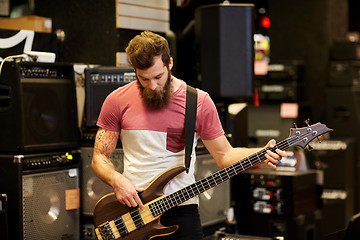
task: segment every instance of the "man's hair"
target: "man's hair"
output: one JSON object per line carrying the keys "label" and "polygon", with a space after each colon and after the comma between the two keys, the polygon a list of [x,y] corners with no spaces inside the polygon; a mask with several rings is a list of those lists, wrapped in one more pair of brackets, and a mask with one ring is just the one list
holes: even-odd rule
{"label": "man's hair", "polygon": [[129,43],[126,49],[127,59],[129,63],[135,68],[142,69],[147,69],[154,64],[153,58],[160,55],[165,66],[167,66],[170,62],[170,51],[169,46],[167,40],[163,37],[157,34],[153,33],[149,31],[144,31],[139,35],[135,36]]}

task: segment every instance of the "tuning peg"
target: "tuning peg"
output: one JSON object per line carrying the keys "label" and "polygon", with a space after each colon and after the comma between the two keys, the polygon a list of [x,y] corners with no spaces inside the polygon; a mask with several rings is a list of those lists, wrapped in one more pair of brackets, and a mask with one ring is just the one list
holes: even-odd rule
{"label": "tuning peg", "polygon": [[309,118],[305,120],[304,119],[304,123],[308,126],[310,126],[310,119]]}
{"label": "tuning peg", "polygon": [[313,150],[313,147],[309,144],[308,143],[307,147],[309,151]]}
{"label": "tuning peg", "polygon": [[296,123],[294,122],[293,124],[295,129],[297,129],[298,128]]}

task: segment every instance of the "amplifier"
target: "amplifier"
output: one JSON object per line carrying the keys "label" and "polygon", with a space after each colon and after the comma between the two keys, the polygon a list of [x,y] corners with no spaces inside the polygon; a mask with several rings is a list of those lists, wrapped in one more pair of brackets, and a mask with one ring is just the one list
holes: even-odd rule
{"label": "amplifier", "polygon": [[270,103],[291,102],[298,102],[302,100],[301,98],[303,89],[303,63],[296,61],[290,61],[292,62],[274,63],[269,64],[268,69],[267,75],[256,75],[254,79],[254,87],[258,89],[259,99],[264,101],[264,104]]}
{"label": "amplifier", "polygon": [[2,127],[2,134],[0,134],[0,152],[8,154],[17,154],[50,151],[59,151],[71,148],[77,148],[79,145],[79,130],[77,120],[76,92],[75,87],[73,67],[71,64],[53,63],[41,63],[23,62],[19,63],[11,62],[5,62],[2,69],[0,79],[0,124]]}
{"label": "amplifier", "polygon": [[359,42],[345,41],[335,41],[331,49],[331,55],[332,59],[339,60],[353,60],[360,59],[360,44]]}
{"label": "amplifier", "polygon": [[85,121],[86,127],[95,127],[103,102],[108,95],[117,88],[135,80],[136,80],[136,75],[133,69],[129,67],[101,67],[99,68],[91,68],[85,69],[85,93],[86,97],[85,108]]}
{"label": "amplifier", "polygon": [[[238,230],[238,234],[248,235],[252,236],[253,235],[264,237],[270,237],[274,239],[299,240],[319,240],[323,239],[322,228],[322,215],[320,210],[316,210],[305,214],[301,214],[297,216],[274,216],[261,214],[241,215],[241,222],[237,222]],[[258,239],[256,238],[248,238],[251,239]]]}
{"label": "amplifier", "polygon": [[277,171],[270,171],[267,169],[254,169],[235,176],[232,182],[232,199],[235,203],[235,215],[248,214],[254,213],[259,214],[285,216],[295,216],[317,210],[318,199],[320,198],[316,182],[316,171],[299,172]]}
{"label": "amplifier", "polygon": [[323,174],[323,187],[326,189],[331,189],[354,190],[356,181],[355,180],[356,158],[356,143],[355,139],[351,138],[324,140],[320,143],[315,141],[310,145],[313,147],[312,151],[306,151],[305,154],[309,168],[316,170],[321,170]]}
{"label": "amplifier", "polygon": [[37,239],[41,240],[52,239],[80,239],[80,184],[79,177],[80,173],[79,168],[79,155],[77,151],[72,152],[58,152],[37,154],[15,155],[0,155],[0,192],[7,194],[8,206],[8,215],[9,239],[19,240],[28,239]]}
{"label": "amplifier", "polygon": [[360,81],[360,61],[332,61],[330,64],[330,71],[328,81],[329,86],[355,86],[359,85]]}

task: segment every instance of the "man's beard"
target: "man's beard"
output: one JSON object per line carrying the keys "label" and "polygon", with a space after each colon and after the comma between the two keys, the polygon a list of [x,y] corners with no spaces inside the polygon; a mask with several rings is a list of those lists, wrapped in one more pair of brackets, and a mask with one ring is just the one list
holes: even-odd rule
{"label": "man's beard", "polygon": [[170,73],[168,73],[168,77],[166,82],[164,86],[159,88],[157,88],[154,90],[146,88],[145,88],[141,85],[139,81],[137,81],[144,103],[149,109],[155,110],[159,110],[166,106],[171,100],[171,95],[172,91],[171,84],[172,79]]}

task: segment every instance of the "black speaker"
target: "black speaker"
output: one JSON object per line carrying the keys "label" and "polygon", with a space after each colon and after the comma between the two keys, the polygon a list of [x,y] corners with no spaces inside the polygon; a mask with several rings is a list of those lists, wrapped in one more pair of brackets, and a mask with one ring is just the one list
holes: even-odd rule
{"label": "black speaker", "polygon": [[[201,222],[203,227],[207,227],[211,226],[215,224],[221,223],[226,221],[226,213],[230,207],[230,182],[226,181],[215,187],[208,190],[204,192],[199,195],[199,209]],[[210,154],[199,154],[196,158],[196,163],[195,176],[196,180],[200,180],[204,178],[209,176],[214,173],[219,169],[215,161]]]}
{"label": "black speaker", "polygon": [[360,80],[360,61],[334,61],[330,62],[330,71],[329,75],[328,84],[329,86],[338,87],[347,87],[356,86],[359,84]]}
{"label": "black speaker", "polygon": [[254,6],[251,4],[216,4],[199,7],[195,11],[195,18],[196,24],[195,28],[196,36],[196,41],[200,50],[199,60],[201,77],[201,88],[209,93],[212,97],[248,97],[253,95],[254,56],[253,45],[253,23],[254,17],[253,10]]}
{"label": "black speaker", "polygon": [[59,64],[37,63],[24,62],[20,63],[10,62],[5,62],[1,71],[0,84],[0,124],[3,130],[0,136],[0,152],[17,154],[44,151],[56,151],[61,149],[76,148],[79,144],[79,133],[77,119],[76,93],[75,88],[73,68],[71,64]]}
{"label": "black speaker", "polygon": [[265,237],[270,237],[275,239],[300,240],[322,240],[322,216],[320,210],[316,210],[316,211],[308,213],[290,217],[286,216],[275,216],[255,214],[251,215],[243,215],[241,216],[243,224],[239,226],[239,234],[253,235]]}
{"label": "black speaker", "polygon": [[294,127],[294,123],[297,122],[297,118],[285,118],[281,116],[281,105],[262,105],[258,107],[254,106],[248,106],[248,127],[249,145],[254,146],[264,146],[270,139],[274,139],[277,141],[283,140],[289,136],[290,132],[290,128]]}
{"label": "black speaker", "polygon": [[326,124],[335,130],[330,134],[334,137],[341,138],[347,137],[351,138],[355,138],[358,143],[360,140],[360,110],[360,90],[356,87],[345,87],[341,88],[340,87],[336,88],[327,88],[326,93]]}
{"label": "black speaker", "polygon": [[2,239],[7,240],[8,240],[8,220],[7,195],[5,194],[1,194],[0,197],[0,230],[2,234]]}
{"label": "black speaker", "polygon": [[326,189],[337,189],[350,190],[354,191],[355,183],[356,157],[356,147],[354,139],[348,138],[350,139],[338,139],[324,140],[320,143],[314,142],[310,145],[313,147],[312,151],[305,151],[306,158],[309,168],[319,170],[321,170],[323,174],[323,187]]}
{"label": "black speaker", "polygon": [[86,127],[95,127],[103,102],[108,95],[113,91],[119,87],[124,85],[132,81],[136,80],[136,76],[134,70],[129,67],[103,67],[99,68],[89,68],[85,69],[86,100],[85,105],[85,119]]}
{"label": "black speaker", "polygon": [[349,190],[325,189],[322,195],[323,205],[322,212],[323,220],[322,224],[323,234],[325,236],[340,230],[345,229],[351,217],[355,214],[354,207],[354,201],[355,195],[353,191]]}
{"label": "black speaker", "polygon": [[49,239],[60,240],[66,239],[73,240],[79,239],[80,235],[80,190],[79,175],[80,173],[78,164],[79,158],[76,153],[71,153],[60,152],[55,153],[24,155],[0,155],[0,192],[6,193],[8,197],[8,207],[9,239],[20,240],[45,240]]}
{"label": "black speaker", "polygon": [[[109,193],[113,192],[113,189],[96,176],[93,171],[91,166],[93,153],[93,147],[80,147],[81,154],[82,166],[82,184],[83,182],[82,195],[83,204],[82,213],[88,216],[93,216],[93,211],[96,204],[99,199],[105,195]],[[123,153],[122,149],[116,148],[112,156],[111,160],[117,171],[123,172]]]}

